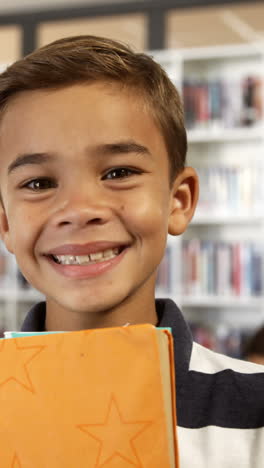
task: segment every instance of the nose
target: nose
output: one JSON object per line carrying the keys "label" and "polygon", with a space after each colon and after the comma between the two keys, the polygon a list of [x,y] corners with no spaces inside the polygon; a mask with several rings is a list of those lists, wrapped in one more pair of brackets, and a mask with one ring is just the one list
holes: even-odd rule
{"label": "nose", "polygon": [[57,227],[68,226],[82,227],[93,224],[98,224],[98,225],[107,223],[111,218],[113,211],[108,193],[107,195],[103,188],[99,188],[94,185],[93,186],[86,181],[84,184],[75,184],[75,186],[62,193],[58,202],[54,208],[55,210],[52,217],[52,224]]}

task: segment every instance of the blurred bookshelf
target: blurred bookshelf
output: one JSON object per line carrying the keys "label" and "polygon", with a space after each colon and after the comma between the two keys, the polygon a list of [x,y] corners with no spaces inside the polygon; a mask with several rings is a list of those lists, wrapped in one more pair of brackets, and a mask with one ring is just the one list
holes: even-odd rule
{"label": "blurred bookshelf", "polygon": [[197,169],[201,185],[199,202],[196,213],[186,233],[178,239],[169,239],[168,248],[158,278],[156,296],[161,297],[170,297],[176,301],[190,324],[195,340],[208,347],[235,357],[241,357],[245,340],[253,331],[264,323],[264,185],[263,180],[264,158],[264,50],[262,42],[252,44],[158,51],[151,54],[166,70],[180,91],[183,99],[188,139],[187,163]]}

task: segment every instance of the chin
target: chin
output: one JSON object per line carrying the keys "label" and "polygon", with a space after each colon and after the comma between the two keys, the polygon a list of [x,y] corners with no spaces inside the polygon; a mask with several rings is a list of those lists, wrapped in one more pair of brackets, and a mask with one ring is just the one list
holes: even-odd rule
{"label": "chin", "polygon": [[98,300],[94,301],[87,298],[85,302],[75,301],[68,302],[60,305],[63,309],[71,311],[80,314],[101,314],[109,312],[115,308],[119,306],[119,301],[114,301],[113,300],[106,301],[105,298],[99,301]]}

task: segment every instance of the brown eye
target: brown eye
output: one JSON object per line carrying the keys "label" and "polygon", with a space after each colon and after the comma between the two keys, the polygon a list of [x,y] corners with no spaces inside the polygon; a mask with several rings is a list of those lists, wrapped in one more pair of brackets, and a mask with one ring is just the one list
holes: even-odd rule
{"label": "brown eye", "polygon": [[52,179],[44,178],[38,178],[30,181],[25,184],[24,187],[31,189],[29,190],[37,191],[46,190],[52,188],[54,188],[55,184],[53,180]]}
{"label": "brown eye", "polygon": [[121,167],[119,168],[115,168],[108,172],[104,177],[104,179],[120,179],[128,177],[134,174],[139,174],[139,171],[134,170],[129,168]]}

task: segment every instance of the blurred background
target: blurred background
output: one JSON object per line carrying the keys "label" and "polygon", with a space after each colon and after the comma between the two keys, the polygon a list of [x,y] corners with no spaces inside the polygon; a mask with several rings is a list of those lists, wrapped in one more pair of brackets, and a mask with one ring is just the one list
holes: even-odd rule
{"label": "blurred background", "polygon": [[[209,348],[237,357],[258,361],[264,354],[264,335],[261,329],[264,323],[264,189],[263,176],[264,134],[263,118],[264,96],[264,1],[170,0],[37,0],[1,0],[0,5],[0,69],[37,48],[59,38],[71,35],[90,34],[102,35],[120,40],[148,53],[164,67],[182,95],[189,141],[188,162],[198,170],[201,183],[201,193],[197,212],[187,233],[179,238],[169,238],[167,250],[159,272],[156,297],[172,297],[182,309],[196,340]],[[44,298],[31,288],[20,272],[13,258],[1,244],[0,259],[0,330],[18,330],[26,313],[33,303]]]}

